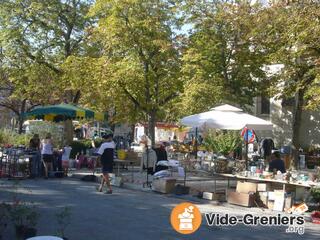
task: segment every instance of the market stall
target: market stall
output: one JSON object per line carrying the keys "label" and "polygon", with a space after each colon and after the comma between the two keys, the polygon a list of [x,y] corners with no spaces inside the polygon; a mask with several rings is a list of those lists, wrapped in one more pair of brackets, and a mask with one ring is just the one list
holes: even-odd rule
{"label": "market stall", "polygon": [[[268,166],[269,162],[257,155],[248,162],[247,151],[245,160],[234,159],[225,153],[199,151],[196,156],[200,158],[199,169],[205,170],[204,165],[208,163],[208,171],[214,178],[214,195],[217,191],[216,186],[217,179],[237,180],[237,190],[230,189],[228,184],[226,196],[228,203],[245,206],[260,206],[254,201],[263,200],[264,206],[276,210],[284,211],[286,199],[290,197],[290,205],[289,202],[285,208],[290,209],[294,203],[304,203],[304,199],[297,194],[299,192],[302,196],[311,189],[319,187],[319,174],[315,173],[304,173],[296,171],[282,172],[269,172]],[[183,125],[191,127],[201,128],[201,127],[226,130],[239,130],[239,136],[242,129],[242,136],[245,141],[247,146],[254,130],[272,130],[272,123],[243,112],[241,109],[228,105],[223,105],[212,109],[210,111],[185,117],[180,121]],[[261,186],[265,187],[262,192]],[[247,189],[246,183],[250,187]],[[270,187],[278,186],[274,189]]]}

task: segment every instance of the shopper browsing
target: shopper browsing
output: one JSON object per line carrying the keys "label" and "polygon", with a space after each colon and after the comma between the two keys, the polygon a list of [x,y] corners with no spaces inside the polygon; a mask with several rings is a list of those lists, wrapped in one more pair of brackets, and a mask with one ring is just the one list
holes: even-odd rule
{"label": "shopper browsing", "polygon": [[281,173],[285,173],[286,171],[284,161],[281,159],[280,154],[279,152],[273,152],[271,155],[271,161],[269,165],[269,172],[274,172],[281,171]]}
{"label": "shopper browsing", "polygon": [[41,143],[41,149],[42,159],[44,163],[45,171],[45,178],[48,178],[48,171],[52,169],[53,159],[53,145],[50,132],[48,133],[45,138]]}

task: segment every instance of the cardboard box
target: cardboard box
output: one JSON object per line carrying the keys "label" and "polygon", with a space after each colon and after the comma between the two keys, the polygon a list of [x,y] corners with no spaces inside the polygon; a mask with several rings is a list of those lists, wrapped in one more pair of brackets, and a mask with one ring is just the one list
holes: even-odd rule
{"label": "cardboard box", "polygon": [[285,199],[285,192],[282,190],[276,190],[273,192],[274,204],[273,210],[276,211],[283,211],[284,207]]}
{"label": "cardboard box", "polygon": [[217,193],[211,192],[203,192],[203,199],[211,200],[216,201],[226,201],[226,195],[225,191],[221,192],[215,192]]}
{"label": "cardboard box", "polygon": [[242,182],[238,181],[237,183],[236,192],[241,193],[247,193],[251,192],[256,193],[257,189],[257,185],[256,183],[246,182]]}
{"label": "cardboard box", "polygon": [[238,205],[245,206],[249,207],[254,206],[255,194],[241,193],[240,192],[228,191],[227,195],[227,199],[228,203]]}
{"label": "cardboard box", "polygon": [[266,183],[258,183],[257,186],[257,191],[260,192],[265,192],[270,191],[271,187],[270,189],[270,184]]}
{"label": "cardboard box", "polygon": [[152,183],[152,190],[157,192],[166,193],[173,193],[175,188],[176,180],[175,178],[161,178],[157,179],[154,179]]}
{"label": "cardboard box", "polygon": [[275,195],[273,191],[272,192],[268,192],[268,200],[274,201],[275,199]]}

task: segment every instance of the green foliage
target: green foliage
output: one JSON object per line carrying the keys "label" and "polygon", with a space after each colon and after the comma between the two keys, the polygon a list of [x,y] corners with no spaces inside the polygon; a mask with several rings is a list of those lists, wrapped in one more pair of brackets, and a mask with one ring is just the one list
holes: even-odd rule
{"label": "green foliage", "polygon": [[320,188],[317,188],[315,187],[311,189],[311,194],[313,198],[316,202],[320,202]]}
{"label": "green foliage", "polygon": [[86,148],[86,146],[83,142],[79,141],[73,141],[70,145],[72,149],[70,154],[70,158],[75,159],[76,155],[82,153],[80,152],[85,153],[86,153],[87,146]]}
{"label": "green foliage", "polygon": [[[301,89],[308,106],[316,109],[317,101],[320,99],[316,91],[320,89],[318,83],[320,70],[319,65],[319,40],[320,28],[318,23],[319,17],[319,4],[311,1],[303,4],[293,2],[288,4],[280,3],[274,3],[268,8],[261,9],[256,15],[255,33],[258,40],[257,45],[264,49],[268,54],[268,56],[273,63],[278,63],[283,64],[281,71],[273,72],[271,79],[272,93],[276,95],[280,98],[289,98],[294,96]],[[279,89],[279,82],[283,87]]]}
{"label": "green foliage", "polygon": [[62,148],[64,145],[64,134],[60,124],[51,122],[43,121],[29,121],[29,127],[30,135],[37,134],[39,135],[40,139],[44,139],[47,133],[50,133],[52,137],[54,147],[57,148]]}
{"label": "green foliage", "polygon": [[[108,105],[111,101],[116,112],[117,120],[133,121],[150,119],[150,135],[154,141],[154,129],[152,126],[156,120],[163,116],[168,105],[181,91],[182,85],[179,77],[180,71],[180,46],[179,37],[174,30],[179,27],[179,22],[178,1],[152,0],[148,1],[140,0],[97,0],[95,4],[91,10],[91,14],[99,19],[98,24],[94,31],[94,39],[102,45],[102,49],[103,69],[94,73],[100,77],[101,91],[108,93],[104,101]],[[111,87],[114,90],[108,91]]]}
{"label": "green foliage", "polygon": [[206,135],[204,139],[204,145],[208,151],[216,152],[221,154],[226,155],[238,149],[241,145],[241,139],[240,135],[238,131],[229,131],[216,133],[212,131],[209,131]]}
{"label": "green foliage", "polygon": [[[84,153],[84,154],[89,152],[87,150],[92,148],[92,140],[90,139],[83,139],[85,140],[73,141],[71,144],[72,149],[70,154],[70,158],[75,158],[77,154]],[[99,148],[101,144],[103,141],[104,140],[99,138],[94,140],[94,144],[96,148]]]}
{"label": "green foliage", "polygon": [[243,106],[253,104],[253,97],[263,93],[261,91],[268,88],[266,75],[262,68],[267,62],[267,57],[265,52],[255,46],[256,38],[253,31],[255,11],[259,9],[259,5],[252,5],[246,2],[239,2],[211,1],[207,0],[201,1],[188,0],[187,2],[185,12],[188,23],[193,25],[183,57],[182,77],[184,81],[184,93],[181,99],[181,109],[185,115],[206,111],[218,103],[225,102],[237,103]]}
{"label": "green foliage", "polygon": [[[79,88],[75,88],[65,75],[62,66],[67,57],[72,55],[76,56],[85,54],[87,47],[85,39],[87,35],[86,28],[90,28],[92,21],[87,15],[89,8],[92,4],[92,0],[67,1],[59,0],[49,0],[45,1],[39,0],[0,0],[0,40],[1,52],[0,59],[1,63],[0,70],[0,94],[2,98],[0,100],[0,105],[12,110],[18,117],[18,121],[22,121],[22,114],[38,104],[51,103],[64,100],[78,102],[79,94]],[[81,88],[82,91],[91,91],[91,88]]]}
{"label": "green foliage", "polygon": [[23,145],[24,146],[28,146],[29,144],[29,142],[32,136],[29,134],[17,134],[16,132],[9,130],[4,129],[0,129],[0,146],[8,145],[17,146]]}
{"label": "green foliage", "polygon": [[37,224],[38,218],[39,218],[39,214],[34,206],[30,206],[24,203],[18,203],[12,204],[9,209],[10,216],[12,223],[16,226],[23,226],[30,227],[34,228]]}

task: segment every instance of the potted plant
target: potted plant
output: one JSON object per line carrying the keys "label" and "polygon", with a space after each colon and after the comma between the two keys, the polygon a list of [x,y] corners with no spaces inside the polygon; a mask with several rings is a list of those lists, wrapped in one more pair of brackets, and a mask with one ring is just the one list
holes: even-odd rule
{"label": "potted plant", "polygon": [[9,207],[9,211],[11,219],[15,227],[16,234],[16,238],[19,239],[24,239],[36,236],[37,231],[36,227],[39,215],[34,206],[28,206],[27,204],[18,202]]}
{"label": "potted plant", "polygon": [[65,240],[69,240],[68,239],[65,235],[66,228],[70,225],[71,221],[71,208],[69,207],[64,207],[61,211],[56,214],[56,218],[58,226],[58,235]]}
{"label": "potted plant", "polygon": [[231,172],[233,162],[227,161],[233,158],[234,152],[236,152],[241,146],[242,141],[241,140],[240,135],[238,132],[234,131],[225,131],[216,133],[212,131],[209,131],[206,135],[204,141],[204,145],[208,151],[217,153],[220,155],[217,159],[215,165],[215,172],[222,173],[229,172],[229,168]]}

